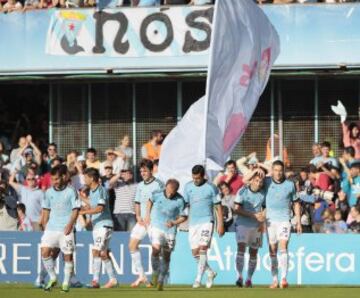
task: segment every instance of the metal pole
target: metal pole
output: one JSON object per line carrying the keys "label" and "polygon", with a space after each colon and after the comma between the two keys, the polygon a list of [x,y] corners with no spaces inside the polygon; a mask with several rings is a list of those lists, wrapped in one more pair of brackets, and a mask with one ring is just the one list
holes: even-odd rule
{"label": "metal pole", "polygon": [[92,102],[91,85],[89,82],[88,87],[88,92],[87,96],[88,100],[88,146],[89,148],[92,147]]}
{"label": "metal pole", "polygon": [[177,121],[178,123],[181,119],[183,114],[182,111],[183,100],[182,85],[183,85],[182,82],[177,82]]}
{"label": "metal pole", "polygon": [[272,79],[271,82],[271,112],[270,119],[271,123],[270,127],[271,131],[270,130],[271,148],[271,159],[275,158],[274,157],[274,143],[275,125],[275,99],[274,95],[275,87],[274,79]]}
{"label": "metal pole", "polygon": [[49,134],[49,143],[52,143],[53,141],[53,86],[50,82],[49,87],[49,123],[48,121],[49,128],[48,126]]}
{"label": "metal pole", "polygon": [[281,85],[281,81],[279,81],[278,86],[278,113],[279,121],[278,119],[279,133],[279,155],[280,159],[284,161],[283,158],[284,158],[283,153],[283,146],[284,148],[283,139],[283,123],[282,104],[282,100]]}
{"label": "metal pole", "polygon": [[318,88],[318,78],[315,78],[315,90],[314,113],[314,142],[317,143],[319,142],[319,107]]}
{"label": "metal pole", "polygon": [[[133,83],[132,86],[132,128],[133,156],[133,165],[136,166],[137,162],[137,146],[136,144],[137,142],[136,138],[137,136],[136,132],[137,126],[136,119],[137,121],[136,114],[136,83]],[[135,168],[134,170],[134,176],[136,182],[137,180],[137,172]]]}

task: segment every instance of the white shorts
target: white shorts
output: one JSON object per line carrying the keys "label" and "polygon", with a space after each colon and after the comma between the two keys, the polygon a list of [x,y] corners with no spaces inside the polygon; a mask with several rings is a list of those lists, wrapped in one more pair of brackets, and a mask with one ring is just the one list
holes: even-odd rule
{"label": "white shorts", "polygon": [[259,227],[247,227],[243,225],[237,225],[236,228],[236,241],[239,243],[244,243],[249,247],[255,249],[262,247],[262,233],[263,232],[259,231]]}
{"label": "white shorts", "polygon": [[166,232],[154,227],[151,227],[149,234],[150,240],[153,245],[160,245],[161,247],[165,247],[169,249],[173,252],[175,245],[176,234],[172,233],[166,233]]}
{"label": "white shorts", "polygon": [[103,227],[93,230],[93,236],[94,244],[93,249],[96,250],[103,251],[107,251],[109,248],[109,243],[112,235],[113,229],[111,228],[106,227]]}
{"label": "white shorts", "polygon": [[210,247],[212,236],[213,234],[214,224],[210,222],[209,223],[199,224],[192,226],[189,227],[189,240],[191,248],[191,249],[195,249],[201,246],[205,246]]}
{"label": "white shorts", "polygon": [[46,230],[43,235],[41,239],[41,247],[56,248],[60,248],[61,252],[65,255],[69,255],[74,253],[75,248],[75,237],[73,232],[72,231],[69,235],[65,236],[63,231],[48,231]]}
{"label": "white shorts", "polygon": [[149,233],[150,236],[150,228],[136,223],[136,224],[132,230],[130,236],[130,238],[136,239],[141,241],[142,240],[145,238],[148,233]]}
{"label": "white shorts", "polygon": [[280,240],[284,240],[289,241],[291,232],[291,223],[289,222],[270,222],[272,223],[267,223],[267,235],[269,244],[277,244]]}

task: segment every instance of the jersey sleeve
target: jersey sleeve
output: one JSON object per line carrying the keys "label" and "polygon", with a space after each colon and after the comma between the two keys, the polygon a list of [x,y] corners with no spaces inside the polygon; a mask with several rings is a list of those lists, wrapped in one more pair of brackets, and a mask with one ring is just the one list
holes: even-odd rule
{"label": "jersey sleeve", "polygon": [[237,194],[235,198],[234,203],[237,204],[242,205],[244,201],[244,197],[246,190],[246,188],[244,187],[240,189]]}
{"label": "jersey sleeve", "polygon": [[141,184],[138,184],[136,190],[135,198],[134,202],[137,204],[140,204],[141,202]]}
{"label": "jersey sleeve", "polygon": [[97,203],[97,205],[105,206],[106,205],[107,195],[105,190],[102,186],[99,190],[99,195]]}
{"label": "jersey sleeve", "polygon": [[44,199],[42,201],[42,206],[40,206],[44,209],[45,209],[51,210],[50,200],[50,196],[48,191],[47,193],[46,191]]}
{"label": "jersey sleeve", "polygon": [[78,197],[77,192],[73,189],[71,189],[71,199],[72,209],[80,209],[81,207],[81,202],[79,198]]}

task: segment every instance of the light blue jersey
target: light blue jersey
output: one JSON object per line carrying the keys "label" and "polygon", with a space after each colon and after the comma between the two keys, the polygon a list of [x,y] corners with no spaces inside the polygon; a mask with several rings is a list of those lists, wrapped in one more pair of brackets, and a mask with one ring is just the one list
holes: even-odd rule
{"label": "light blue jersey", "polygon": [[184,194],[184,199],[186,204],[190,207],[189,216],[189,226],[193,226],[199,224],[214,222],[214,205],[221,204],[221,200],[218,195],[218,191],[215,185],[207,182],[197,187],[193,182],[189,182],[185,185]]}
{"label": "light blue jersey", "polygon": [[265,187],[266,195],[265,199],[266,207],[266,218],[268,222],[289,222],[291,217],[291,202],[297,200],[296,191],[295,186],[293,182],[289,180],[285,180],[281,183],[276,183],[272,178],[265,178]]}
{"label": "light blue jersey", "polygon": [[185,216],[184,210],[185,206],[185,202],[183,198],[180,194],[175,194],[175,196],[171,198],[167,198],[164,191],[158,191],[153,193],[150,199],[153,203],[153,206],[151,212],[151,226],[159,229],[167,233],[176,233],[176,226],[169,229],[166,225],[168,221],[172,221],[176,220],[180,216]]}
{"label": "light blue jersey", "polygon": [[103,186],[99,185],[95,190],[90,190],[90,194],[89,195],[91,208],[95,208],[99,205],[104,206],[104,210],[100,213],[94,214],[91,216],[91,220],[93,225],[93,229],[95,230],[104,227],[113,227],[113,222],[110,210],[108,194],[106,190]]}
{"label": "light blue jersey", "polygon": [[[237,194],[234,203],[241,205],[243,210],[252,213],[258,213],[262,211],[265,206],[265,191],[261,190],[257,192],[252,191],[249,186],[245,186],[239,190]],[[248,227],[258,227],[259,223],[256,219],[240,215],[237,215],[236,225],[240,225]]]}
{"label": "light blue jersey", "polygon": [[145,180],[138,184],[135,197],[135,202],[136,204],[140,204],[141,212],[141,217],[145,219],[146,213],[146,209],[147,201],[152,197],[152,193],[158,191],[165,189],[163,184],[159,179],[155,178],[146,184]]}
{"label": "light blue jersey", "polygon": [[42,208],[45,209],[50,210],[49,220],[46,226],[46,231],[63,231],[66,225],[69,223],[73,209],[80,209],[81,204],[76,192],[73,188],[68,186],[60,190],[58,190],[52,187],[46,191],[45,198],[42,204]]}

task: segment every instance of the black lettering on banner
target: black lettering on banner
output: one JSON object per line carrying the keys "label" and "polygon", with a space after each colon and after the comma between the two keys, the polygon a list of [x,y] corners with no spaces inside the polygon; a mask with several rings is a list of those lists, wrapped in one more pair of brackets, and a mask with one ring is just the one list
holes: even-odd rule
{"label": "black lettering on banner", "polygon": [[62,48],[67,54],[74,55],[80,52],[83,52],[84,50],[84,48],[78,45],[76,40],[75,38],[74,43],[71,47],[68,40],[65,35],[61,38],[61,40],[60,44]]}
{"label": "black lettering on banner", "polygon": [[103,44],[103,38],[104,40],[103,31],[104,24],[108,21],[117,21],[119,24],[119,28],[116,34],[113,45],[116,52],[122,54],[126,54],[128,51],[130,46],[129,41],[122,41],[128,27],[128,20],[123,12],[119,12],[112,14],[108,13],[104,11],[95,12],[93,16],[96,22],[96,28],[95,45],[92,50],[94,52],[92,53],[101,54],[105,52],[105,48]]}
{"label": "black lettering on banner", "polygon": [[[140,35],[141,41],[145,48],[153,52],[160,52],[165,50],[172,42],[174,38],[174,36],[173,27],[170,19],[167,15],[160,12],[159,13],[155,13],[148,16],[144,19],[141,25],[140,31]],[[166,27],[167,33],[165,40],[160,44],[155,44],[150,41],[147,35],[147,30],[148,26],[154,21],[158,21],[164,23]]]}
{"label": "black lettering on banner", "polygon": [[186,53],[195,52],[199,52],[207,50],[210,47],[211,35],[212,30],[210,25],[204,22],[199,21],[195,20],[200,17],[206,18],[211,24],[213,20],[214,7],[204,10],[197,10],[190,13],[186,18],[186,22],[189,27],[198,29],[206,32],[206,37],[203,41],[199,41],[193,38],[191,31],[187,31],[185,36],[185,40],[183,50]]}

